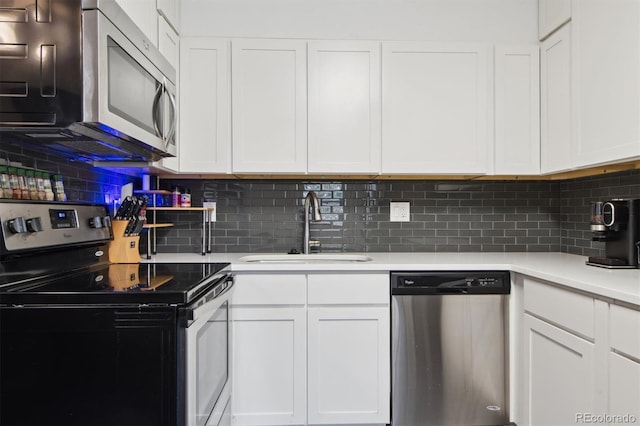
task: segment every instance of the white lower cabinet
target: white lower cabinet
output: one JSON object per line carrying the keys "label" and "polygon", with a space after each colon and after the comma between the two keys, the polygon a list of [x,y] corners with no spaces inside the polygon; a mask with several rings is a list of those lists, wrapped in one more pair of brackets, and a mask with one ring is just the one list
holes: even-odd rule
{"label": "white lower cabinet", "polygon": [[232,330],[232,425],[385,424],[390,423],[390,341],[389,282],[388,274],[238,274],[231,310]]}
{"label": "white lower cabinet", "polygon": [[[608,383],[608,413],[612,416],[622,416],[613,420],[613,423],[631,423],[640,422],[640,311],[633,309],[611,304],[609,312],[609,342],[608,365],[609,372]],[[636,420],[632,422],[624,419],[629,419],[633,416]]]}
{"label": "white lower cabinet", "polygon": [[521,338],[515,339],[522,349],[514,370],[524,371],[512,387],[514,406],[518,414],[514,418],[518,425],[523,426],[583,424],[587,423],[626,424],[640,422],[640,307],[620,306],[615,302],[569,289],[558,284],[542,281],[525,276],[515,276],[514,288],[521,288],[523,301],[520,309],[522,332]]}
{"label": "white lower cabinet", "polygon": [[302,274],[238,274],[231,304],[232,342],[231,346],[232,380],[231,415],[232,425],[269,425],[306,424],[306,276]]}
{"label": "white lower cabinet", "polygon": [[390,406],[390,337],[389,278],[387,274],[359,274],[355,275],[333,274],[315,274],[308,276],[308,424],[337,424],[388,423]]}
{"label": "white lower cabinet", "polygon": [[578,413],[595,413],[594,344],[526,313],[524,322],[525,326],[525,363],[526,367],[525,382],[525,399],[528,403],[528,411],[525,415],[530,425],[564,425],[575,424]]}
{"label": "white lower cabinet", "polygon": [[270,307],[234,308],[232,317],[233,331],[233,344],[232,425],[272,425],[305,424],[306,364],[306,313],[304,307]]}

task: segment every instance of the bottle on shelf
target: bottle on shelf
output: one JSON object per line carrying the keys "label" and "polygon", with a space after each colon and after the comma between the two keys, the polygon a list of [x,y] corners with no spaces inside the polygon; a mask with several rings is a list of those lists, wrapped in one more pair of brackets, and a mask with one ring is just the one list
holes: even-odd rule
{"label": "bottle on shelf", "polygon": [[36,170],[35,174],[37,190],[37,199],[40,200],[44,200],[46,199],[44,183],[43,172],[37,171]]}
{"label": "bottle on shelf", "polygon": [[53,176],[53,185],[55,196],[56,201],[67,201],[67,197],[65,192],[64,185],[62,178],[62,176],[58,174],[57,174]]}
{"label": "bottle on shelf", "polygon": [[48,173],[43,173],[43,182],[45,194],[45,200],[50,201],[56,200],[55,199],[55,194],[54,194],[50,178],[50,174]]}
{"label": "bottle on shelf", "polygon": [[10,181],[10,176],[8,170],[6,166],[0,166],[0,198],[13,198],[13,192],[11,188]]}
{"label": "bottle on shelf", "polygon": [[188,189],[184,189],[180,197],[180,207],[191,207],[191,191]]}
{"label": "bottle on shelf", "polygon": [[28,200],[30,199],[30,195],[29,188],[27,181],[26,172],[24,169],[17,169],[18,178],[20,190],[20,195],[19,199]]}
{"label": "bottle on shelf", "polygon": [[181,194],[180,187],[175,186],[177,187],[173,187],[172,192],[172,199],[171,206],[174,207],[180,207],[181,205]]}
{"label": "bottle on shelf", "polygon": [[26,172],[26,176],[27,184],[29,191],[29,198],[27,199],[34,200],[38,200],[38,196],[37,181],[35,176],[35,172],[32,170],[27,170]]}
{"label": "bottle on shelf", "polygon": [[8,170],[10,181],[10,187],[12,191],[12,194],[11,198],[16,199],[21,199],[21,189],[17,171],[17,169],[13,167],[9,167]]}

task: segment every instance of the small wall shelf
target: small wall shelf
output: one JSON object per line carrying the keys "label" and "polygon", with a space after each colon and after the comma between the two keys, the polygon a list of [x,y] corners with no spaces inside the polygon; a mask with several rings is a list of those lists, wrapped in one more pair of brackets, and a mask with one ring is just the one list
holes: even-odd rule
{"label": "small wall shelf", "polygon": [[171,195],[171,192],[164,190],[153,190],[143,191],[137,190],[133,193],[144,195],[153,195],[149,201],[150,201],[146,210],[152,213],[152,223],[145,224],[143,228],[148,230],[147,239],[147,260],[157,253],[156,237],[157,239],[156,230],[159,228],[167,228],[175,225],[172,223],[157,223],[156,211],[182,212],[189,211],[202,211],[202,254],[211,253],[212,235],[212,223],[208,220],[210,212],[214,209],[202,207],[160,207],[155,205],[156,198],[155,195]]}

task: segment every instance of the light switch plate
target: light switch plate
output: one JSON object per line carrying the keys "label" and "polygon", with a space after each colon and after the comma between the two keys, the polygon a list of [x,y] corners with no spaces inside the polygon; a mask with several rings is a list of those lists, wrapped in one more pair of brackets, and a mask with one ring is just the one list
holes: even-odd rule
{"label": "light switch plate", "polygon": [[390,222],[410,222],[410,202],[390,202]]}
{"label": "light switch plate", "polygon": [[205,208],[209,208],[213,209],[209,211],[209,215],[208,220],[210,222],[216,222],[217,204],[217,202],[203,202],[203,207]]}

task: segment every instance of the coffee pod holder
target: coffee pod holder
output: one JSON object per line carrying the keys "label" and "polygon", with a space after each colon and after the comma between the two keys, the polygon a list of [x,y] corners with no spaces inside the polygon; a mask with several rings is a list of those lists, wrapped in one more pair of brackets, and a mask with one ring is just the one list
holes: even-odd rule
{"label": "coffee pod holder", "polygon": [[108,243],[108,254],[110,263],[140,263],[141,259],[139,251],[139,236],[125,236],[125,230],[130,221],[124,220],[112,220],[112,228],[114,239]]}

